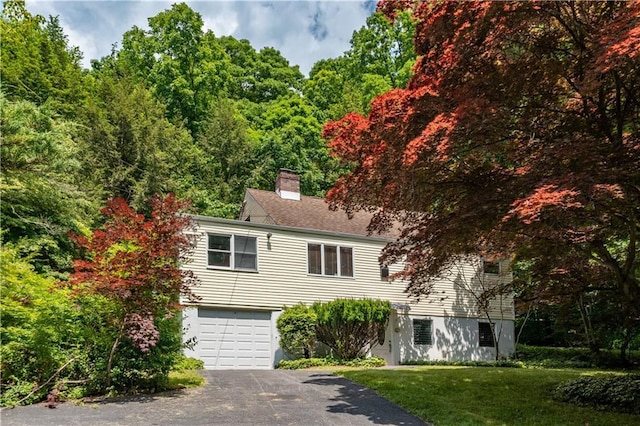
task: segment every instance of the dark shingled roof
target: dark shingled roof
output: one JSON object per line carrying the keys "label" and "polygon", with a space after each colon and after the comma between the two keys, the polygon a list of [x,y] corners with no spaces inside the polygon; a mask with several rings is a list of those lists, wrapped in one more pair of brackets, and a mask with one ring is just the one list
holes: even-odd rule
{"label": "dark shingled roof", "polygon": [[[316,197],[302,196],[300,200],[283,199],[276,192],[252,189],[246,191],[266,213],[271,222],[278,225],[342,233],[368,236],[367,228],[373,215],[366,212],[356,212],[353,218],[349,219],[344,210],[332,211],[324,199]],[[391,238],[391,233],[382,235],[373,234],[370,236]]]}

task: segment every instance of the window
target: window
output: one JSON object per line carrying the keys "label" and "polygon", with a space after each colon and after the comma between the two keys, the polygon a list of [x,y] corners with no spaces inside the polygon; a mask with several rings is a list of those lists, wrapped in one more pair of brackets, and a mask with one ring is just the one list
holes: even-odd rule
{"label": "window", "polygon": [[496,275],[500,273],[500,263],[498,262],[485,261],[487,260],[483,261],[483,272],[486,274],[496,274]]}
{"label": "window", "polygon": [[257,271],[257,241],[256,237],[251,237],[235,235],[230,235],[208,234],[208,266],[212,267],[223,268],[238,270]]}
{"label": "window", "polygon": [[353,266],[353,248],[334,245],[308,243],[308,274],[332,276],[349,277],[354,277]]}
{"label": "window", "polygon": [[380,271],[381,281],[387,282],[388,280],[389,282],[389,267],[385,265],[381,267]]}
{"label": "window", "polygon": [[432,320],[428,319],[413,319],[413,339],[415,345],[432,345]]}
{"label": "window", "polygon": [[484,347],[494,347],[493,324],[486,322],[479,322],[479,346]]}

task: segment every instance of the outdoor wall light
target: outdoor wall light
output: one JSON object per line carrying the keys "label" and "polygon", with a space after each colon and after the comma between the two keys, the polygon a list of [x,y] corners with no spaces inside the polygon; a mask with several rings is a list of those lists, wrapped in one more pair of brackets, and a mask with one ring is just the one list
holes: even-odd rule
{"label": "outdoor wall light", "polygon": [[266,234],[266,236],[269,242],[273,234],[270,232]]}

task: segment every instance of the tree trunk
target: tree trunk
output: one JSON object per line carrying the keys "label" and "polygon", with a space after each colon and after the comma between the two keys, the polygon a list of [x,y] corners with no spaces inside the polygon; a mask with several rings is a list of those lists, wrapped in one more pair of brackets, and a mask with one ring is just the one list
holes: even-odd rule
{"label": "tree trunk", "polygon": [[620,349],[620,359],[623,366],[628,366],[629,364],[628,350],[630,345],[630,335],[631,334],[627,333],[624,338]]}
{"label": "tree trunk", "polygon": [[583,324],[587,344],[592,354],[597,357],[599,355],[599,351],[600,347],[594,335],[590,316],[587,307],[585,306],[584,299],[581,293],[577,302],[578,308]]}
{"label": "tree trunk", "polygon": [[111,386],[111,371],[114,357],[121,338],[123,333],[125,324],[123,320],[120,328],[111,349],[107,365],[106,375],[105,379],[107,388]]}

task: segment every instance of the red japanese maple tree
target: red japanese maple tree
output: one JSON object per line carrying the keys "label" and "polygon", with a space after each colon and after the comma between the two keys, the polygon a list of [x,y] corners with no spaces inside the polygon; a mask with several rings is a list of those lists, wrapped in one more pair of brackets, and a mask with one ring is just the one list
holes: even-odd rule
{"label": "red japanese maple tree", "polygon": [[197,299],[191,289],[198,282],[192,271],[181,269],[181,265],[187,262],[195,247],[196,234],[192,232],[194,225],[190,217],[181,213],[188,205],[171,194],[163,198],[155,196],[148,201],[152,211],[149,218],[132,210],[125,200],[120,198],[110,200],[101,212],[108,217],[103,229],[94,231],[91,237],[73,236],[77,244],[86,250],[88,260],[75,260],[70,282],[79,292],[98,294],[116,302],[119,307],[120,317],[113,319],[119,330],[112,347],[107,369],[107,387],[109,384],[109,374],[114,354],[122,337],[127,337],[133,345],[143,352],[148,352],[159,340],[159,333],[153,319],[174,315],[180,308],[180,294],[192,302]]}
{"label": "red japanese maple tree", "polygon": [[559,274],[596,280],[585,285],[603,287],[620,300],[622,321],[638,317],[640,266],[638,240],[640,229],[640,2],[613,2],[569,1],[557,2],[438,2],[382,1],[378,6],[391,20],[399,9],[410,9],[417,22],[415,45],[419,58],[407,88],[395,89],[375,99],[368,117],[350,114],[325,126],[324,133],[334,154],[355,167],[353,172],[339,180],[327,197],[332,205],[351,211],[362,209],[375,212],[370,231],[385,230],[396,220],[403,224],[401,236],[383,250],[382,261],[388,263],[407,259],[408,292],[415,295],[429,294],[431,280],[462,255],[509,256],[515,254],[536,261],[537,283],[557,283]]}

